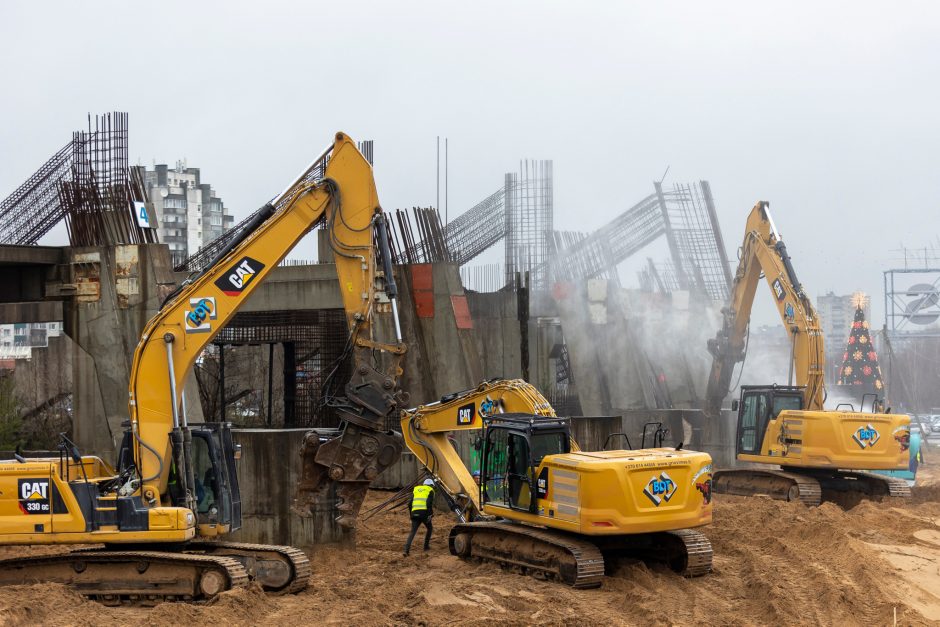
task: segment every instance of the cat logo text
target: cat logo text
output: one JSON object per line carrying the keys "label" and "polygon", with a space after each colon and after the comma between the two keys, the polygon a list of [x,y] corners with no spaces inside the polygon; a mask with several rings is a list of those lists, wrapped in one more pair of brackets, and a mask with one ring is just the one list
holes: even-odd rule
{"label": "cat logo text", "polygon": [[251,257],[245,256],[224,273],[219,279],[215,281],[215,285],[224,293],[229,296],[238,296],[255,278],[264,269],[265,265]]}
{"label": "cat logo text", "polygon": [[472,425],[475,415],[475,407],[473,403],[459,407],[457,415],[457,425],[459,426]]}
{"label": "cat logo text", "polygon": [[44,514],[51,514],[49,495],[49,481],[45,479],[18,479],[19,507],[22,513],[27,515]]}

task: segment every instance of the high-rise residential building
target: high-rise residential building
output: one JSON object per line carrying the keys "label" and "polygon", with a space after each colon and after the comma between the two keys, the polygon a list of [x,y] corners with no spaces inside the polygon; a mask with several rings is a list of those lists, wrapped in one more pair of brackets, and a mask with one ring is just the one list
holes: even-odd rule
{"label": "high-rise residential building", "polygon": [[142,177],[150,199],[154,206],[159,226],[159,240],[169,246],[174,262],[180,261],[193,254],[205,243],[211,241],[233,226],[234,218],[227,210],[211,185],[202,181],[199,168],[188,167],[185,161],[177,161],[175,169],[165,164],[154,164],[153,169],[143,168]]}

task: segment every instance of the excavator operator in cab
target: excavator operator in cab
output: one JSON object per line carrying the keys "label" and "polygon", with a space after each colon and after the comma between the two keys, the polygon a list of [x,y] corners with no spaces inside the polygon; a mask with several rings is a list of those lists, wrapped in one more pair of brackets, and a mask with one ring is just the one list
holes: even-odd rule
{"label": "excavator operator in cab", "polygon": [[420,525],[424,523],[426,530],[423,551],[429,551],[432,532],[432,525],[434,490],[434,480],[429,478],[424,480],[422,485],[415,486],[409,502],[409,507],[411,522],[411,530],[404,548],[404,557],[409,555],[412,542]]}

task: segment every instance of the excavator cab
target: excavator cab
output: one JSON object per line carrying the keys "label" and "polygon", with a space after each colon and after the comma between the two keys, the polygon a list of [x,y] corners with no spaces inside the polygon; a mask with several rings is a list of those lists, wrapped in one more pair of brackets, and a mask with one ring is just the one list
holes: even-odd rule
{"label": "excavator cab", "polygon": [[766,431],[770,421],[776,419],[782,410],[803,410],[804,387],[798,386],[774,386],[742,386],[741,399],[732,402],[732,411],[738,411],[736,447],[736,454],[760,454]]}
{"label": "excavator cab", "polygon": [[489,505],[535,513],[539,489],[536,472],[545,456],[569,453],[571,449],[569,424],[567,419],[543,417],[526,414],[502,414],[483,419],[485,436],[483,443],[482,465],[480,483],[480,501],[484,506]]}
{"label": "excavator cab", "polygon": [[[240,445],[233,444],[231,423],[206,423],[189,426],[192,435],[191,460],[195,482],[196,520],[201,536],[212,536],[237,530],[241,527],[241,504],[235,462],[240,456]],[[133,465],[132,442],[134,437],[127,427],[118,456],[118,476],[132,476],[137,473]],[[186,495],[181,487],[184,483],[178,475],[175,464],[171,466],[167,492],[172,506],[186,507]]]}

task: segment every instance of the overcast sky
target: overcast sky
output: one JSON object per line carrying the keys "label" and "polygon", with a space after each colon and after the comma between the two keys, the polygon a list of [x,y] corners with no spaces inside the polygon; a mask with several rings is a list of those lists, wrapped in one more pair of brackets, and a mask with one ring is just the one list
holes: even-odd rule
{"label": "overcast sky", "polygon": [[[800,277],[814,298],[830,289],[845,294],[861,288],[873,296],[874,327],[882,323],[882,271],[898,261],[901,247],[938,246],[940,95],[940,3],[932,2],[476,2],[116,2],[3,1],[0,5],[0,197],[7,195],[86,124],[87,112],[129,111],[132,161],[173,163],[183,156],[203,173],[239,219],[273,196],[342,129],[357,139],[374,138],[379,194],[385,209],[435,203],[435,136],[449,136],[451,217],[493,192],[522,158],[554,159],[556,229],[593,230],[645,196],[669,165],[667,183],[710,180],[729,249],[739,245],[747,212],[759,198],[769,200]],[[758,322],[775,322],[771,309]]]}

